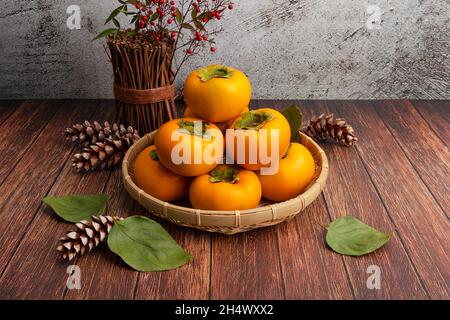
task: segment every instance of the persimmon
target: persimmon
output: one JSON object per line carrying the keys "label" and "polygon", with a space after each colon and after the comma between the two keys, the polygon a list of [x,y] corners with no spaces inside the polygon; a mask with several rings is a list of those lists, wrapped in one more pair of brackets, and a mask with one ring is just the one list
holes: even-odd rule
{"label": "persimmon", "polygon": [[[235,119],[235,118],[233,119],[225,122],[219,123],[215,123],[216,126],[224,133],[225,133],[225,130],[232,124]],[[187,106],[184,111],[184,112],[183,116],[187,118],[191,117],[195,118],[199,118],[199,116],[198,116]],[[249,111],[249,109],[247,106],[243,111],[243,113]]]}
{"label": "persimmon", "polygon": [[161,163],[173,172],[183,176],[196,176],[207,173],[215,168],[223,160],[224,144],[224,138],[217,126],[201,119],[195,118],[185,118],[181,119],[175,119],[166,123],[159,128],[155,136],[155,146]]}
{"label": "persimmon", "polygon": [[190,186],[189,195],[192,206],[196,209],[213,210],[240,210],[251,209],[257,207],[260,201],[262,192],[260,183],[257,176],[254,172],[240,168],[236,166],[226,165],[220,165],[207,174],[202,175],[194,178]]}
{"label": "persimmon", "polygon": [[315,165],[314,158],[306,147],[298,143],[291,143],[284,157],[280,160],[278,172],[273,175],[263,175],[259,172],[258,176],[262,187],[262,193],[264,198],[274,201],[285,201],[295,197],[304,191],[304,190],[311,182],[315,173]]}
{"label": "persimmon", "polygon": [[169,202],[180,199],[188,195],[189,189],[190,179],[176,174],[170,171],[159,162],[158,156],[154,144],[144,149],[137,157],[134,164],[134,174],[136,185],[148,194],[160,200]]}
{"label": "persimmon", "polygon": [[235,118],[247,108],[249,104],[251,96],[251,85],[249,80],[244,73],[236,69],[222,65],[211,65],[193,71],[187,78],[184,85],[184,100],[194,114],[203,119],[216,123],[220,123],[229,121]]}
{"label": "persimmon", "polygon": [[279,111],[269,108],[263,108],[243,113],[235,119],[229,128],[234,130],[233,134],[227,130],[227,137],[226,146],[227,156],[233,158],[237,164],[249,170],[257,170],[270,167],[281,158],[286,151],[289,145],[291,137],[291,133],[290,126],[286,118]]}

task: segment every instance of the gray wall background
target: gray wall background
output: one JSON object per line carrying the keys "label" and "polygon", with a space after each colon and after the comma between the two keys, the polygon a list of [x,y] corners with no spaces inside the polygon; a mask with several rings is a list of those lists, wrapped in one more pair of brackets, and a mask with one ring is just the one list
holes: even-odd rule
{"label": "gray wall background", "polygon": [[[254,98],[353,99],[417,98],[428,99],[450,99],[450,93],[450,0],[236,0],[236,9],[223,20],[225,32],[218,37],[218,52],[213,55],[208,52],[191,60],[184,68],[177,81],[180,86],[189,70],[211,63],[223,63],[239,68],[248,74],[253,84]],[[0,98],[111,98],[112,72],[101,42],[90,41],[103,27],[103,20],[118,3],[114,0],[2,0],[0,10]],[[66,25],[68,5],[80,5],[82,20],[80,30],[69,30]],[[381,10],[380,29],[368,29],[366,23],[370,15],[366,12],[368,5],[377,5]]]}

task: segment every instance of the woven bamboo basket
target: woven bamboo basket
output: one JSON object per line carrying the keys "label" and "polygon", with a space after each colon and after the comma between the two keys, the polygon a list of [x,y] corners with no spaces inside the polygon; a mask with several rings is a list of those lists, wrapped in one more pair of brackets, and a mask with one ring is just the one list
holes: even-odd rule
{"label": "woven bamboo basket", "polygon": [[127,151],[122,164],[122,175],[125,187],[128,192],[135,200],[152,213],[178,225],[195,228],[206,231],[228,234],[234,234],[277,224],[292,218],[303,210],[319,196],[325,184],[328,174],[328,160],[323,150],[310,138],[302,133],[300,142],[310,150],[316,162],[316,173],[313,180],[303,193],[296,197],[287,201],[278,203],[263,203],[257,208],[249,210],[221,211],[200,210],[164,202],[147,194],[135,184],[133,165],[138,154],[148,146],[152,145],[156,131],[146,135],[138,141]]}

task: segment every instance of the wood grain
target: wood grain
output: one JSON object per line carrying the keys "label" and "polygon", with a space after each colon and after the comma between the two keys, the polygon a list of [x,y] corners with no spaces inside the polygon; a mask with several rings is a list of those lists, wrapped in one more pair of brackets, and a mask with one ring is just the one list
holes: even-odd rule
{"label": "wood grain", "polygon": [[[286,299],[353,299],[352,289],[341,257],[331,252],[324,243],[325,232],[324,228],[330,221],[326,206],[321,196],[294,220],[274,227],[279,245],[280,262],[283,278],[283,285],[285,289]],[[270,107],[281,109],[293,103],[289,101],[268,101],[258,101],[258,107]]]}
{"label": "wood grain", "polygon": [[213,234],[213,242],[211,268],[211,298],[214,299],[285,299],[285,294],[283,288],[283,282],[279,260],[279,253],[275,229],[271,227],[232,236]]}
{"label": "wood grain", "polygon": [[140,273],[134,298],[139,300],[148,299],[166,299],[170,300],[179,299],[208,299],[209,295],[210,264],[211,240],[211,235],[208,233],[173,225],[169,223],[157,219],[163,226],[184,249],[191,253],[193,259],[187,264],[175,270],[156,273]]}
{"label": "wood grain", "polygon": [[[60,132],[70,124],[90,118],[98,102],[70,102],[58,108],[53,120],[46,129],[48,134],[41,135],[35,142],[36,148],[30,148],[34,151],[28,154],[17,167],[18,173],[11,174],[10,178],[15,180],[4,184],[9,186],[13,191],[10,196],[10,201],[2,209],[2,217],[6,224],[1,226],[2,230],[1,247],[6,249],[6,254],[2,254],[0,259],[2,270],[7,263],[8,258],[15,247],[21,242],[0,280],[0,296],[5,298],[28,299],[61,299],[66,286],[67,277],[66,268],[70,263],[60,260],[55,249],[59,239],[71,226],[60,219],[46,206],[40,202],[45,195],[87,194],[96,194],[103,190],[110,172],[104,172],[82,175],[75,172],[71,166],[69,157],[73,149],[71,144],[64,141],[63,135],[53,133]],[[106,117],[112,108],[104,108],[97,114]],[[41,158],[42,154],[46,155],[44,161],[34,161]],[[64,167],[60,173],[62,164]]]}
{"label": "wood grain", "polygon": [[408,102],[415,106],[416,110],[421,114],[424,119],[429,125],[431,130],[445,143],[447,147],[450,140],[450,100],[442,101],[437,100],[427,101],[414,100]]}
{"label": "wood grain", "polygon": [[[129,268],[120,258],[109,251],[106,244],[104,250],[97,250],[88,255],[80,257],[77,263],[83,273],[83,283],[80,290],[68,290],[65,299],[132,299],[133,296],[138,273]],[[104,192],[109,195],[110,199],[108,203],[107,213],[111,215],[116,215],[125,217],[133,214],[143,214],[143,211],[136,202],[131,199],[124,189],[121,179],[120,170],[114,170],[106,185]]]}
{"label": "wood grain", "polygon": [[27,151],[29,147],[52,117],[59,103],[57,102],[50,103],[41,101],[27,101],[20,105],[1,125],[0,138],[0,155],[0,184],[3,182],[12,169]]}
{"label": "wood grain", "polygon": [[[375,108],[409,160],[444,211],[449,217],[450,211],[450,157],[448,145],[445,143],[431,131],[429,125],[419,114],[409,101],[395,102],[386,101],[388,102],[376,103]],[[450,126],[450,122],[447,120],[447,129],[442,129],[443,138],[448,134],[448,129]],[[450,111],[440,114],[443,120],[449,115]],[[448,144],[450,140],[446,140]]]}
{"label": "wood grain", "polygon": [[[321,144],[328,156],[331,168],[324,192],[324,196],[332,219],[347,215],[353,216],[378,229],[391,234],[391,238],[388,244],[379,250],[372,254],[357,258],[351,257],[344,257],[344,261],[348,271],[356,299],[426,299],[427,295],[401,242],[393,224],[388,215],[355,148],[344,147],[331,143],[323,143]],[[304,108],[305,119],[309,119],[323,112],[334,112],[337,117],[341,116],[344,106],[340,103],[328,102],[313,102],[308,108]],[[368,289],[366,283],[368,277],[367,268],[372,265],[380,266],[382,274],[382,284],[380,289],[372,290]],[[402,156],[397,154],[392,156]]]}
{"label": "wood grain", "polygon": [[425,287],[431,298],[449,298],[450,275],[449,264],[449,221],[423,182],[405,156],[402,150],[370,103],[371,102],[345,102],[340,110],[340,115],[348,120],[357,132],[360,140],[356,147],[389,215],[397,229],[401,239]]}
{"label": "wood grain", "polygon": [[[392,101],[372,102],[326,101],[320,102],[300,101],[306,119],[327,109],[347,119],[354,128],[360,140],[356,147],[348,148],[322,143],[330,161],[330,175],[323,195],[293,220],[275,226],[233,236],[211,234],[176,226],[156,218],[194,258],[186,265],[174,271],[155,273],[137,273],[105,248],[101,248],[75,261],[81,270],[81,290],[67,290],[66,285],[68,264],[59,260],[55,248],[58,239],[70,227],[40,202],[45,195],[105,192],[112,197],[106,212],[125,216],[146,213],[123,189],[119,170],[81,175],[71,170],[70,159],[73,149],[58,132],[75,121],[113,118],[113,101],[60,101],[0,102],[0,150],[4,155],[0,160],[0,240],[0,298],[5,299],[237,299],[448,299],[450,280],[449,259],[448,180],[449,103],[436,101]],[[343,257],[330,251],[324,241],[325,227],[332,219],[344,215],[353,215],[381,230],[391,233],[392,238],[386,246],[374,253],[360,258]],[[368,290],[366,285],[368,265],[378,265],[381,269],[381,290]],[[252,107],[284,107],[293,101],[252,101]]]}
{"label": "wood grain", "polygon": [[12,114],[23,101],[15,100],[0,100],[0,125]]}
{"label": "wood grain", "polygon": [[[266,228],[232,236],[214,234],[212,240],[213,244],[212,248],[211,267],[211,299],[228,299],[232,298],[243,299],[284,299],[285,297],[281,267],[279,262],[280,258],[278,247],[277,235],[274,228]],[[255,103],[252,108],[259,107]]]}

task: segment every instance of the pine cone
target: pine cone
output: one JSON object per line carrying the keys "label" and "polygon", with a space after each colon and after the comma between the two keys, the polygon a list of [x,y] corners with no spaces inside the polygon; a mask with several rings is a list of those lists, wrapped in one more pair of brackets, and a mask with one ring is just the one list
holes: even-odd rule
{"label": "pine cone", "polygon": [[86,148],[83,148],[81,152],[74,155],[72,159],[73,165],[79,172],[84,172],[109,169],[115,166],[121,162],[126,152],[133,143],[136,142],[137,137],[133,139],[126,137],[121,137],[115,136],[112,138],[107,138],[102,142],[95,143]]}
{"label": "pine cone", "polygon": [[358,140],[354,133],[354,131],[352,127],[346,123],[345,119],[339,118],[335,119],[333,113],[327,114],[321,114],[320,116],[313,118],[307,126],[301,129],[301,133],[302,132],[309,136],[318,141],[330,139],[334,140],[343,145],[347,146],[351,146],[355,144]]}
{"label": "pine cone", "polygon": [[128,137],[134,139],[139,136],[137,130],[135,130],[130,126],[126,129],[124,125],[117,125],[115,122],[112,126],[106,121],[103,126],[98,122],[94,121],[92,125],[89,121],[86,121],[82,124],[74,124],[72,127],[66,128],[64,132],[67,138],[73,140],[71,141],[77,143],[84,147],[89,147],[89,145],[94,144],[98,142],[103,142],[107,138],[112,138],[113,136],[122,137]]}
{"label": "pine cone", "polygon": [[90,252],[93,248],[98,246],[101,242],[105,240],[116,220],[119,221],[124,219],[120,217],[110,216],[93,216],[92,221],[84,220],[75,224],[77,229],[74,231],[69,232],[59,240],[63,243],[57,247],[57,251],[59,251],[63,259],[67,259],[70,261],[79,255],[83,255],[86,251]]}

